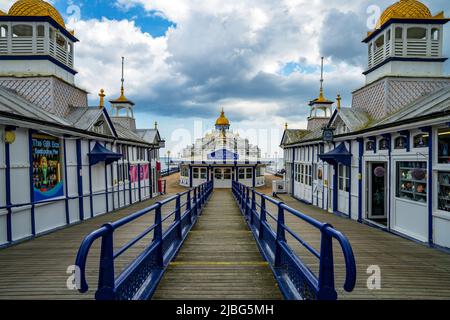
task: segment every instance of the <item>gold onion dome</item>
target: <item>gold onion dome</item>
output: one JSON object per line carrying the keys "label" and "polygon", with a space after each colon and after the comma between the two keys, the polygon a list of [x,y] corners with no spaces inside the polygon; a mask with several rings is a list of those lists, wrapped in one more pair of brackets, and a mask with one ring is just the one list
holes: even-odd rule
{"label": "gold onion dome", "polygon": [[218,118],[216,122],[216,126],[229,126],[230,124],[229,120],[227,119],[225,115],[224,110],[222,110],[221,113],[220,117]]}
{"label": "gold onion dome", "polygon": [[376,29],[380,28],[390,20],[393,19],[424,19],[443,18],[443,13],[438,14],[437,16],[433,17],[431,12],[429,8],[424,4],[417,0],[401,0],[388,7],[382,14],[377,24]]}
{"label": "gold onion dome", "polygon": [[42,0],[19,0],[13,4],[8,13],[9,16],[33,16],[37,17],[46,16],[50,17],[54,20],[61,26],[64,28],[66,28],[64,20],[59,12],[49,3]]}

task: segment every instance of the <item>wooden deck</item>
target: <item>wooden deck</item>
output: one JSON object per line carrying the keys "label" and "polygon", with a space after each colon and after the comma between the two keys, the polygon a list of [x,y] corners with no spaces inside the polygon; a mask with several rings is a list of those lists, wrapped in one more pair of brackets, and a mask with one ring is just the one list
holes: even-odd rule
{"label": "wooden deck", "polygon": [[268,264],[263,259],[239,209],[230,191],[217,189],[205,208],[202,215],[194,228],[190,233],[178,256],[168,269],[155,294],[154,299],[250,299],[254,300],[273,299],[283,299]]}
{"label": "wooden deck", "polygon": [[[339,243],[334,243],[336,267],[336,275],[339,295],[339,299],[450,299],[450,254],[423,245],[377,229],[340,217],[317,208],[302,203],[289,196],[282,195],[281,199],[285,204],[306,214],[318,220],[332,224],[336,229],[342,232],[349,238],[355,254],[357,266],[357,286],[354,292],[348,294],[342,289],[344,267],[342,256],[339,252]],[[288,226],[317,249],[320,247],[320,236],[316,230],[288,214],[286,220]],[[368,290],[367,285],[368,276],[367,272],[368,266],[377,265],[381,270],[381,290]],[[317,271],[318,267],[317,259],[313,258],[301,248],[299,244],[288,237],[288,241],[297,252],[302,259],[310,265],[312,270]]]}
{"label": "wooden deck", "polygon": [[[79,247],[84,237],[104,224],[110,222],[115,221],[151,205],[165,197],[160,197],[130,206],[112,213],[103,215],[76,225],[24,242],[8,248],[0,249],[0,299],[93,299],[97,285],[100,240],[96,242],[92,247],[87,264],[87,278],[90,289],[87,294],[81,294],[77,291],[68,290],[66,284],[69,274],[66,274],[67,268],[75,263],[75,258]],[[154,222],[154,214],[149,214],[120,229],[115,233],[114,242],[116,248],[125,244]],[[120,272],[124,266],[137,256],[150,241],[151,234],[139,242],[134,249],[127,252],[116,261],[116,274]],[[169,187],[168,192],[176,193],[182,190],[177,189],[178,177],[174,175],[166,178]],[[169,213],[171,206],[164,210],[163,215]],[[163,227],[168,227],[169,221]]]}

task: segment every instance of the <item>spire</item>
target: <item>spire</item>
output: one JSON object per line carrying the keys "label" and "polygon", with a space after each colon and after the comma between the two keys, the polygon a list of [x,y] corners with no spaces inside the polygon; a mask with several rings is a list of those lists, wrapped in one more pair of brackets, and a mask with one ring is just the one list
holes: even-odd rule
{"label": "spire", "polygon": [[337,97],[337,110],[340,111],[341,109],[341,101],[342,99],[340,94],[338,94]]}
{"label": "spire", "polygon": [[104,91],[105,93],[104,89],[101,89],[99,94],[100,100],[99,105],[100,109],[103,109],[105,105],[104,103],[104,99],[106,95],[105,95]]}
{"label": "spire", "polygon": [[323,84],[324,80],[323,76],[324,74],[324,57],[321,57],[321,70],[320,87],[320,93],[319,97],[317,101],[320,102],[322,102],[326,100],[324,96]]}
{"label": "spire", "polygon": [[157,130],[158,128],[158,122],[155,121],[154,125],[154,129]]}
{"label": "spire", "polygon": [[121,96],[124,96],[124,57],[122,57],[122,70],[121,85]]}
{"label": "spire", "polygon": [[288,130],[288,123],[286,121],[285,126],[285,130]]}

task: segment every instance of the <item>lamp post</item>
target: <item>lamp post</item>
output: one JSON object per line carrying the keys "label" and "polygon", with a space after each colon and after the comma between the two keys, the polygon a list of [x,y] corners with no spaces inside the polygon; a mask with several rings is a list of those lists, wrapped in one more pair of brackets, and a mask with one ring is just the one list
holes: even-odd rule
{"label": "lamp post", "polygon": [[275,173],[279,172],[278,171],[278,152],[275,152]]}
{"label": "lamp post", "polygon": [[170,157],[171,153],[169,150],[167,153],[167,168],[170,173]]}

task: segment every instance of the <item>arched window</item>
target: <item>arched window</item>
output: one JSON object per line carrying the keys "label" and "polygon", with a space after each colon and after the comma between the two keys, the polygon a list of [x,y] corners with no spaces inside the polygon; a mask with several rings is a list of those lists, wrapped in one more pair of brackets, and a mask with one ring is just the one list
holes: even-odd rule
{"label": "arched window", "polygon": [[431,30],[431,36],[433,41],[439,41],[440,39],[440,30],[435,28]]}
{"label": "arched window", "polygon": [[384,44],[384,39],[385,39],[384,35],[381,35],[375,42],[375,48],[377,49],[383,46]]}
{"label": "arched window", "polygon": [[389,148],[389,141],[386,139],[381,139],[379,142],[379,150],[388,150]]}
{"label": "arched window", "polygon": [[61,47],[65,48],[66,46],[66,42],[65,38],[62,35],[58,34],[56,40],[58,45]]}
{"label": "arched window", "polygon": [[8,26],[0,26],[0,38],[6,38],[8,35]]}
{"label": "arched window", "polygon": [[409,39],[422,40],[426,40],[427,38],[427,29],[418,27],[412,27],[407,30],[407,38]]}
{"label": "arched window", "polygon": [[427,134],[419,134],[414,137],[414,148],[421,148],[428,147],[429,135]]}
{"label": "arched window", "polygon": [[40,37],[44,37],[45,35],[45,27],[42,25],[38,25],[37,28],[37,36]]}
{"label": "arched window", "polygon": [[32,26],[28,25],[14,25],[12,29],[13,37],[32,37],[33,35],[33,30]]}
{"label": "arched window", "polygon": [[402,39],[403,37],[403,28],[399,27],[398,26],[395,30],[395,39]]}
{"label": "arched window", "polygon": [[396,149],[406,149],[407,143],[407,138],[403,136],[399,136],[401,137],[397,137],[394,142],[395,148]]}
{"label": "arched window", "polygon": [[368,141],[366,144],[366,151],[374,151],[375,149],[375,145],[373,141]]}

